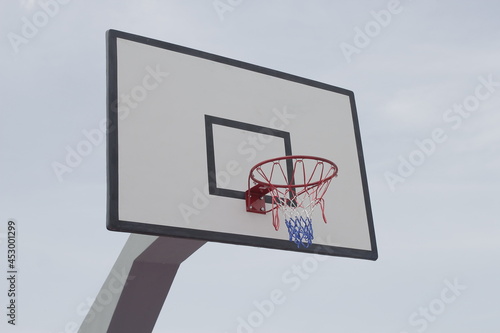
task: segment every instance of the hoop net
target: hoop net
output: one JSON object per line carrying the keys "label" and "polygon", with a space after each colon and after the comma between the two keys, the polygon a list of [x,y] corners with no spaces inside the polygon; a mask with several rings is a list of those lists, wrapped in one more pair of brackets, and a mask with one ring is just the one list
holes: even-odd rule
{"label": "hoop net", "polygon": [[320,206],[324,222],[327,223],[325,212],[324,195],[328,189],[332,179],[337,176],[338,168],[333,162],[322,158],[307,156],[287,156],[261,162],[251,169],[249,179],[249,189],[253,185],[261,188],[265,187],[272,199],[272,208],[266,212],[272,212],[274,229],[279,230],[280,224],[279,211],[283,215],[289,234],[289,238],[299,247],[309,247],[314,237],[312,225],[312,214],[316,206]]}

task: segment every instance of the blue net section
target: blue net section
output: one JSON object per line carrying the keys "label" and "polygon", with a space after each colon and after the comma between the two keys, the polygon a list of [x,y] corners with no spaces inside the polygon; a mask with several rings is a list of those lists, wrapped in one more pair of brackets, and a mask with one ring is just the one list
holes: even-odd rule
{"label": "blue net section", "polygon": [[310,246],[314,237],[313,236],[312,220],[308,217],[297,216],[293,218],[286,218],[285,223],[288,229],[290,240],[296,244],[298,248],[302,247],[306,248]]}

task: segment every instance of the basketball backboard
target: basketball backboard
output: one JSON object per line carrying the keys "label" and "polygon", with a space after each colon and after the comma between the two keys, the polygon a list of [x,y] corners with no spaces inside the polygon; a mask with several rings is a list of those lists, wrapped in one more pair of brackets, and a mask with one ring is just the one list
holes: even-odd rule
{"label": "basketball backboard", "polygon": [[[107,34],[108,152],[108,209],[107,226],[109,230],[164,236],[172,236],[243,245],[375,260],[377,251],[354,96],[351,91],[292,75],[204,52],[110,29]],[[299,248],[289,240],[286,228],[274,229],[271,215],[248,213],[245,208],[245,192],[248,188],[249,170],[263,160],[294,154],[318,156],[334,161],[338,168],[338,173],[324,197],[328,223],[324,223],[319,211],[314,211],[314,242],[309,248]]]}

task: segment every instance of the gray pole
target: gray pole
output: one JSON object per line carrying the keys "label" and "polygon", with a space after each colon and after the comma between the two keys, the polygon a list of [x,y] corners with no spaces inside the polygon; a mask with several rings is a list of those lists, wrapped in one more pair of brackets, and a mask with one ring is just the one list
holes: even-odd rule
{"label": "gray pole", "polygon": [[80,328],[78,333],[150,333],[153,329],[160,312],[174,279],[180,264],[203,245],[205,241],[177,238],[148,236],[132,234],[129,238]]}

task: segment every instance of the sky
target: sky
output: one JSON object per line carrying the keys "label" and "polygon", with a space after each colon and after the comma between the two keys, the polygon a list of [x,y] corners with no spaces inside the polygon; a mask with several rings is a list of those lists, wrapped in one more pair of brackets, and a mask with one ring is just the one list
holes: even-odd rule
{"label": "sky", "polygon": [[[106,117],[106,72],[105,31],[114,29],[158,39],[315,80],[354,91],[358,113],[379,254],[377,262],[324,256],[292,285],[285,277],[311,260],[311,255],[214,243],[205,245],[182,265],[153,332],[241,332],[243,323],[253,332],[342,332],[346,333],[499,332],[499,325],[500,187],[498,172],[500,165],[500,41],[499,2],[491,0],[477,2],[442,0],[361,1],[293,0],[140,1],[19,0],[0,3],[0,266],[7,277],[8,221],[14,221],[17,234],[17,325],[9,325],[6,306],[9,302],[7,278],[0,282],[1,332],[76,332],[129,235],[106,230],[106,173],[105,142],[98,142],[84,158],[62,176],[54,170],[54,163],[62,163],[71,150]],[[261,306],[278,294],[282,297],[267,311]]]}

